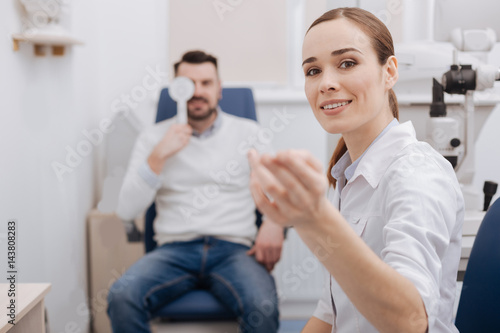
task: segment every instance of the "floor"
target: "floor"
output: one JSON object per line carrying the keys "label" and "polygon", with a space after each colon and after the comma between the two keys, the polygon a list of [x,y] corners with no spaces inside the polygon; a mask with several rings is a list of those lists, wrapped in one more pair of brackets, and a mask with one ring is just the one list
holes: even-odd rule
{"label": "floor", "polygon": [[[237,333],[237,325],[234,323],[209,323],[208,325],[203,323],[179,323],[175,324],[168,324],[168,326],[162,326],[161,324],[154,327],[154,333],[194,333],[198,332],[209,333]],[[278,333],[300,333],[307,321],[308,320],[281,320],[280,327]]]}
{"label": "floor", "polygon": [[280,328],[278,332],[279,333],[299,333],[305,325],[307,321],[308,320],[282,320],[280,324]]}

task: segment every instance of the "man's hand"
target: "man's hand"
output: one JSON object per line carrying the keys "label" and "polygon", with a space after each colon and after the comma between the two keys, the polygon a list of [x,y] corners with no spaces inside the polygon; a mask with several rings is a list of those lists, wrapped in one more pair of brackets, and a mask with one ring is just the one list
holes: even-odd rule
{"label": "man's hand", "polygon": [[138,230],[134,221],[128,221],[122,220],[123,225],[124,225],[127,237],[127,239],[129,243],[138,242],[143,242],[144,235],[143,234],[140,230]]}
{"label": "man's hand", "polygon": [[192,129],[190,125],[186,124],[172,124],[160,142],[158,143],[149,156],[147,161],[152,171],[159,175],[166,160],[173,155],[184,148],[189,143],[192,133]]}
{"label": "man's hand", "polygon": [[246,253],[249,255],[255,255],[255,259],[265,267],[270,273],[279,260],[281,256],[282,247],[284,239],[284,228],[267,219],[265,219],[259,229],[257,237],[254,246]]}

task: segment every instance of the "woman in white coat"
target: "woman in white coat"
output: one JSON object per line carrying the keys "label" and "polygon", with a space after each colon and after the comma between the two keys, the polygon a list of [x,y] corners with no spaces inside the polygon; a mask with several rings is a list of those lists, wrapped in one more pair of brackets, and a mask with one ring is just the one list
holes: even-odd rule
{"label": "woman in white coat", "polygon": [[303,70],[305,77],[305,92],[315,117],[327,132],[343,134],[333,155],[325,178],[320,162],[307,152],[290,150],[271,155],[258,156],[254,150],[248,153],[252,168],[251,190],[260,210],[274,221],[287,226],[293,226],[303,240],[331,274],[328,284],[329,292],[320,300],[313,316],[306,325],[303,332],[458,332],[452,322],[456,277],[460,255],[461,232],[464,210],[463,198],[454,172],[450,164],[427,144],[417,141],[411,122],[399,124],[397,99],[392,89],[398,78],[397,65],[391,35],[383,23],[372,14],[359,8],[339,8],[325,13],[312,24],[305,37],[303,45]]}

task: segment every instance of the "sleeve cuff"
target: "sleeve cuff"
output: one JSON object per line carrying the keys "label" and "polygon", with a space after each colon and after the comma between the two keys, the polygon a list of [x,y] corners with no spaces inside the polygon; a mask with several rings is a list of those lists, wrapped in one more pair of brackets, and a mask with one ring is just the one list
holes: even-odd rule
{"label": "sleeve cuff", "polygon": [[334,325],[335,317],[332,307],[326,304],[325,303],[321,298],[318,302],[317,306],[313,314],[313,316],[333,326]]}
{"label": "sleeve cuff", "polygon": [[156,190],[158,190],[161,186],[161,181],[160,177],[153,172],[146,161],[139,167],[138,172],[139,176],[152,188]]}

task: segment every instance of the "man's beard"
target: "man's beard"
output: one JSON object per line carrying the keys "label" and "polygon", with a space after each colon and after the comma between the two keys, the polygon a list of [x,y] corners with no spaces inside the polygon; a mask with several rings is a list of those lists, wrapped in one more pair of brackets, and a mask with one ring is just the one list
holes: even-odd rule
{"label": "man's beard", "polygon": [[192,113],[189,109],[188,112],[188,118],[192,120],[199,121],[205,120],[212,116],[216,111],[216,108],[209,108],[206,113],[202,114],[192,114]]}
{"label": "man's beard", "polygon": [[[215,108],[209,108],[206,113],[201,114],[197,114],[194,112],[192,112],[188,107],[188,118],[195,121],[202,121],[207,119],[211,117],[216,111],[217,107],[213,107]],[[197,99],[202,100],[208,103],[208,102],[205,98],[200,97],[196,97],[191,99],[191,100],[195,100]]]}

